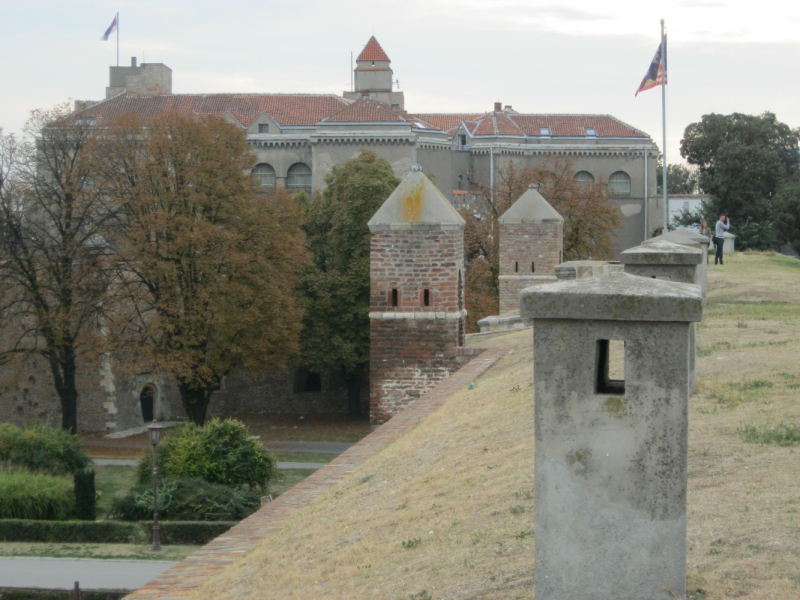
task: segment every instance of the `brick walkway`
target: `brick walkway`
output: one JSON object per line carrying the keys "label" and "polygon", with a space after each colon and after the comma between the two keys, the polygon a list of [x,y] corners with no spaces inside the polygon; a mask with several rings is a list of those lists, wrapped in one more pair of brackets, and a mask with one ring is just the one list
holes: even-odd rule
{"label": "brick walkway", "polygon": [[308,505],[328,488],[356,469],[386,445],[398,439],[410,428],[443,405],[449,396],[460,390],[483,374],[513,347],[497,347],[483,352],[442,383],[328,464],[234,527],[126,598],[130,600],[166,600],[183,598],[233,562],[252,551],[260,540],[281,529],[295,510]]}

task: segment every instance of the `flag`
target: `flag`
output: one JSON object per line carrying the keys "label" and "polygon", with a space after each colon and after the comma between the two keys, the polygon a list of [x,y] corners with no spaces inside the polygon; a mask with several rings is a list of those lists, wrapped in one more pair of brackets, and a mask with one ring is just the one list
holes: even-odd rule
{"label": "flag", "polygon": [[[648,90],[667,83],[667,63],[666,56],[667,40],[665,35],[663,41],[663,46],[659,45],[658,49],[635,95],[642,91]],[[664,51],[663,64],[662,66],[662,46]],[[663,70],[663,80],[662,77],[662,68]]]}
{"label": "flag", "polygon": [[118,21],[117,23],[118,16],[115,17],[108,29],[105,32],[101,39],[103,41],[107,41],[112,33],[116,30],[118,26]]}

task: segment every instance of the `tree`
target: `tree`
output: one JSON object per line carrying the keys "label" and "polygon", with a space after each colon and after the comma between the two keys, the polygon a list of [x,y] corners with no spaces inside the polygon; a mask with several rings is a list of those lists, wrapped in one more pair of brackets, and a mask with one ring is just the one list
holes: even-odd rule
{"label": "tree", "polygon": [[758,116],[736,113],[729,115],[705,114],[699,123],[692,123],[686,129],[681,144],[681,154],[689,163],[699,168],[699,187],[712,196],[708,212],[730,215],[734,229],[747,223],[769,221],[772,215],[774,194],[787,178],[798,172],[798,141],[800,133],[777,120],[774,114],[767,112]]}
{"label": "tree", "polygon": [[555,155],[531,167],[521,169],[512,162],[497,171],[497,184],[494,190],[482,187],[479,194],[483,207],[480,218],[468,212],[461,214],[467,222],[465,233],[466,293],[468,316],[467,325],[469,331],[477,331],[477,320],[491,314],[497,314],[498,307],[499,243],[498,219],[528,188],[530,184],[538,184],[542,195],[564,219],[564,239],[563,256],[565,261],[593,258],[600,260],[613,256],[616,231],[622,224],[618,208],[610,201],[611,191],[603,182],[593,183],[579,182],[575,177],[574,160],[560,155]]}
{"label": "tree", "polygon": [[222,378],[237,368],[259,375],[267,369],[284,369],[289,358],[298,351],[302,315],[294,296],[300,273],[308,263],[300,209],[283,189],[278,189],[265,197],[257,193],[250,172],[255,162],[242,131],[219,118],[167,113],[142,126],[133,117],[122,120],[107,132],[107,178],[112,181],[124,215],[114,236],[118,241],[119,284],[133,310],[119,314],[113,326],[127,333],[129,367],[164,369],[176,379],[185,411],[194,423],[203,425],[212,392],[219,388]]}
{"label": "tree", "polygon": [[0,134],[0,313],[0,323],[5,330],[0,351],[0,362],[8,362],[16,357],[39,355],[48,362],[61,407],[63,429],[76,433],[78,396],[76,377],[80,359],[90,364],[102,353],[104,339],[101,329],[103,314],[111,306],[109,249],[101,233],[116,215],[96,177],[98,157],[94,149],[92,128],[73,114],[66,104],[50,109],[33,111],[24,131],[24,141]]}
{"label": "tree", "polygon": [[[669,164],[667,170],[668,194],[695,194],[698,190],[698,170],[694,168],[679,164]],[[659,155],[657,171],[657,189],[658,193],[663,193],[663,164],[661,156]]]}
{"label": "tree", "polygon": [[794,178],[783,185],[776,194],[774,217],[774,232],[779,242],[791,244],[795,251],[800,253],[800,179]]}
{"label": "tree", "polygon": [[310,201],[304,227],[307,234],[314,267],[307,270],[304,278],[305,316],[302,336],[303,360],[313,370],[334,369],[342,373],[348,389],[349,412],[352,417],[360,416],[361,381],[369,359],[370,249],[371,235],[366,224],[400,183],[389,163],[372,152],[365,152],[340,167],[334,167],[325,179],[327,187],[322,194],[316,194]]}

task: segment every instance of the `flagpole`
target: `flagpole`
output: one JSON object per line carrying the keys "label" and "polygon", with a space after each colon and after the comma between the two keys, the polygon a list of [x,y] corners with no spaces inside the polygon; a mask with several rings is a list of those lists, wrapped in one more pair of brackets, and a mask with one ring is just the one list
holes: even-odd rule
{"label": "flagpole", "polygon": [[662,107],[662,122],[663,148],[662,152],[663,160],[662,183],[663,189],[664,211],[664,223],[663,234],[668,233],[669,213],[668,199],[667,152],[666,122],[665,103],[665,96],[667,80],[666,61],[666,49],[664,29],[665,21],[661,18],[661,45]]}
{"label": "flagpole", "polygon": [[[120,24],[119,17],[119,13],[117,13],[116,17],[116,21],[117,27],[116,25],[117,41],[117,67],[119,67],[119,28]],[[662,22],[662,29],[663,27],[663,20]]]}

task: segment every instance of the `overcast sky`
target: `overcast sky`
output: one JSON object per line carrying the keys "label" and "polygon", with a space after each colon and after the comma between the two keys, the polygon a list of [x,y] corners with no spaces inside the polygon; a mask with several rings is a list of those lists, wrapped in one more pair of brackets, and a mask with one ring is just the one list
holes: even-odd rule
{"label": "overcast sky", "polygon": [[661,146],[661,88],[633,96],[659,44],[659,19],[665,18],[669,36],[668,160],[675,162],[684,128],[705,114],[739,112],[757,114],[768,110],[793,127],[800,127],[800,5],[784,0],[683,0],[664,2],[633,0],[371,0],[367,3],[354,0],[213,0],[0,0],[0,126],[7,132],[19,132],[30,110],[73,99],[102,99],[108,82],[108,66],[116,64],[116,36],[105,42],[99,40],[118,10],[120,14],[120,65],[129,65],[131,56],[172,67],[174,93],[233,92],[294,92],[339,93],[349,88],[350,52],[359,53],[373,32],[388,54],[410,112],[488,111],[497,100],[523,113],[607,113],[647,132]]}

